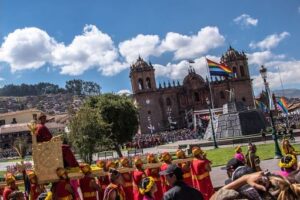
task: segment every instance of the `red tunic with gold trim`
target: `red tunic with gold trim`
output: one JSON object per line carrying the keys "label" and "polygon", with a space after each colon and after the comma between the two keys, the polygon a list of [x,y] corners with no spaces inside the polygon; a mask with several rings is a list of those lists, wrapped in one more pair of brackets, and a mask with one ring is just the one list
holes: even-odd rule
{"label": "red tunic with gold trim", "polygon": [[183,178],[185,183],[192,187],[193,187],[193,184],[191,172],[190,163],[184,162],[186,163],[179,163],[178,166],[182,169],[183,173]]}
{"label": "red tunic with gold trim", "polygon": [[206,160],[202,160],[200,159],[194,158],[191,165],[191,171],[192,175],[193,187],[199,190],[202,194],[205,200],[209,200],[212,195],[214,194],[214,190],[210,177],[209,172],[206,168],[210,161]]}
{"label": "red tunic with gold trim", "polygon": [[98,193],[99,199],[100,200],[102,200],[104,196],[104,192],[108,185],[110,184],[108,175],[104,176],[100,176],[98,179],[98,184],[102,190],[100,190],[102,191]]}
{"label": "red tunic with gold trim", "polygon": [[81,189],[83,197],[84,200],[97,200],[97,194],[95,189],[90,187],[91,180],[92,182],[94,179],[93,177],[86,175],[84,177],[79,180],[80,189]]}
{"label": "red tunic with gold trim", "polygon": [[[165,176],[160,176],[162,188],[163,193],[167,192],[171,187],[167,184]],[[160,171],[163,171],[167,169],[168,165],[167,163],[163,163],[160,168]]]}
{"label": "red tunic with gold trim", "polygon": [[122,173],[122,176],[124,180],[123,191],[124,189],[125,195],[127,200],[132,199],[133,199],[133,186],[132,173],[130,172],[124,172],[126,173]]}
{"label": "red tunic with gold trim", "polygon": [[39,185],[34,183],[30,183],[30,200],[36,200],[41,193],[40,190],[38,190],[40,186]]}
{"label": "red tunic with gold trim", "polygon": [[4,189],[3,194],[3,200],[8,200],[9,198],[8,199],[9,195],[15,190],[13,190],[9,187],[7,185]]}
{"label": "red tunic with gold trim", "polygon": [[57,199],[58,200],[71,200],[73,199],[72,195],[66,188],[67,185],[70,185],[69,181],[65,180],[60,180],[54,184],[54,195]]}
{"label": "red tunic with gold trim", "polygon": [[141,181],[144,177],[146,177],[145,173],[143,172],[145,171],[136,170],[134,171],[133,172],[133,200],[141,200],[143,199],[143,195],[140,194],[139,189],[138,187]]}
{"label": "red tunic with gold trim", "polygon": [[159,172],[160,169],[158,168],[147,168],[145,171],[145,172],[147,176],[151,176],[155,181],[157,188],[157,192],[155,194],[155,199],[158,200],[162,199],[163,195],[161,182]]}

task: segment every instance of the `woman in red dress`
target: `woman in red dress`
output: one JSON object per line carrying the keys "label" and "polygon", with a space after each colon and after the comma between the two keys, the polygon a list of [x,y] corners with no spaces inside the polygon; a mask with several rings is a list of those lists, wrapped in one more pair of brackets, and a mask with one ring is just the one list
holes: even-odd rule
{"label": "woman in red dress", "polygon": [[[154,180],[157,188],[157,191],[155,193],[155,199],[158,200],[162,199],[163,195],[161,183],[159,172],[160,168],[159,167],[157,168],[147,168],[145,171],[145,172],[147,176],[151,176]],[[153,163],[157,163],[157,161],[154,154],[149,154],[147,157],[147,161],[149,164]]]}
{"label": "woman in red dress", "polygon": [[[171,155],[167,152],[165,152],[161,154],[161,161],[163,161],[163,163],[160,168],[160,171],[163,171],[167,169],[168,165],[172,164],[172,159]],[[160,176],[162,188],[163,193],[167,192],[171,187],[172,186],[169,186],[166,180],[166,177],[164,176]]]}
{"label": "woman in red dress", "polygon": [[191,165],[191,169],[193,184],[194,188],[198,189],[202,194],[205,200],[209,200],[210,198],[214,193],[214,189],[211,181],[209,172],[211,171],[210,161],[206,159],[205,154],[199,147],[195,147],[192,149],[192,153],[194,157],[194,158]]}
{"label": "woman in red dress", "polygon": [[[182,169],[183,175],[183,181],[190,186],[193,187],[193,185],[191,173],[191,169],[190,167],[191,163],[189,162],[181,162],[183,163],[179,163],[178,166]],[[184,151],[180,149],[179,148],[176,152],[176,157],[179,159],[185,159],[187,158]]]}
{"label": "woman in red dress", "polygon": [[134,164],[136,168],[133,172],[133,200],[141,200],[143,199],[143,195],[140,194],[139,189],[139,185],[142,179],[146,177],[145,173],[142,167],[143,165],[142,159],[137,157],[137,158],[134,159]]}

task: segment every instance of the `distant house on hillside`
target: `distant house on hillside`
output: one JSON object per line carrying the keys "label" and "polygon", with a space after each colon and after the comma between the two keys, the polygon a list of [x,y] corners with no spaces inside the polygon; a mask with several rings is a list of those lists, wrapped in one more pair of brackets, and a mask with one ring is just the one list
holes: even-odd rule
{"label": "distant house on hillside", "polygon": [[25,110],[13,112],[4,113],[0,114],[0,126],[8,124],[26,123],[30,122],[32,120],[37,120],[38,115],[42,112],[41,111],[36,109],[27,109],[29,110]]}

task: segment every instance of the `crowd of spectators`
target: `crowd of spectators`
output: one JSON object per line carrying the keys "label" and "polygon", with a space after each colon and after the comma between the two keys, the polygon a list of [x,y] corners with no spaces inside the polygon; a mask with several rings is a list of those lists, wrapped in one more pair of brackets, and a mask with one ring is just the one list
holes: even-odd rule
{"label": "crowd of spectators", "polygon": [[145,148],[152,147],[165,144],[183,140],[198,139],[200,136],[198,132],[193,130],[187,129],[178,129],[180,130],[176,130],[161,132],[153,134],[136,134],[133,138],[132,142],[130,142],[126,144],[126,148]]}

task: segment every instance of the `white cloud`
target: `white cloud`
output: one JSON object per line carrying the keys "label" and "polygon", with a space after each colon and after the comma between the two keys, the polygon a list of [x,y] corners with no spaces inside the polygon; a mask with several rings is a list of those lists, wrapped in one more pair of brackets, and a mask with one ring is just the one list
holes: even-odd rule
{"label": "white cloud", "polygon": [[[171,79],[180,80],[181,80],[188,74],[189,64],[187,61],[183,60],[178,63],[168,63],[164,66],[159,64],[155,64],[153,65],[155,68],[156,72],[156,76],[161,77],[166,77]],[[205,79],[207,75],[207,63],[205,57],[201,57],[194,60],[195,63],[191,64],[195,71]],[[217,61],[221,58],[214,56],[206,56],[210,59]]]}
{"label": "white cloud", "polygon": [[131,91],[127,89],[124,89],[117,92],[118,95],[129,95],[133,93]]}
{"label": "white cloud", "polygon": [[148,59],[150,55],[152,55],[157,56],[161,54],[158,51],[158,46],[160,42],[159,36],[155,35],[144,35],[140,34],[130,40],[128,40],[124,41],[119,44],[119,50],[121,55],[125,57],[126,61],[130,63],[135,62],[138,57],[139,56],[143,57],[146,61]]}
{"label": "white cloud", "polygon": [[224,44],[225,39],[224,36],[219,33],[219,29],[216,27],[212,27],[208,26],[203,28],[195,35],[183,35],[178,33],[172,32],[167,33],[165,38],[161,40],[157,35],[142,35],[140,34],[134,38],[124,41],[119,44],[120,54],[125,57],[126,61],[130,63],[135,61],[140,54],[146,61],[150,56],[159,56],[166,52],[170,52],[174,53],[174,60],[184,59],[195,58],[200,56],[206,53],[210,50],[218,47]]}
{"label": "white cloud", "polygon": [[[75,36],[70,44],[59,43],[53,38],[48,35],[45,31],[35,27],[17,29],[5,37],[0,49],[0,60],[9,64],[12,72],[30,69],[37,69],[49,63],[48,71],[59,69],[61,74],[74,75],[79,75],[90,69],[96,69],[106,76],[112,76],[129,67],[129,64],[135,61],[140,54],[146,61],[151,56],[159,56],[167,52],[172,53],[175,60],[184,59],[194,59],[202,56],[212,49],[216,48],[224,44],[224,36],[220,34],[218,28],[208,26],[201,29],[194,35],[183,35],[178,33],[170,32],[166,34],[165,38],[160,39],[158,35],[144,35],[140,34],[133,38],[119,43],[118,48],[114,45],[112,38],[107,34],[103,32],[93,25],[86,25],[83,30],[82,34]],[[172,76],[177,76],[173,69]],[[179,62],[175,68],[180,68]]]}
{"label": "white cloud", "polygon": [[103,72],[107,75],[119,71],[115,69],[122,65],[116,64],[119,56],[118,53],[110,36],[100,31],[96,26],[90,25],[86,25],[83,30],[83,34],[76,36],[70,45],[66,46],[62,44],[57,47],[53,53],[53,63],[61,67],[61,73],[64,74],[75,75],[79,75],[89,69],[94,68],[98,68],[98,70]]}
{"label": "white cloud", "polygon": [[0,81],[4,81],[5,79],[2,77],[0,77]]}
{"label": "white cloud", "polygon": [[234,19],[233,21],[237,24],[242,25],[240,26],[245,27],[256,26],[258,22],[258,19],[251,18],[250,15],[246,14],[243,14],[239,16]]}
{"label": "white cloud", "polygon": [[[271,89],[277,89],[281,88],[281,83],[280,76],[281,74],[282,81],[285,88],[292,87],[296,84],[300,84],[299,73],[300,75],[300,61],[298,60],[291,60],[287,61],[271,61],[266,63],[265,66],[268,69],[267,80],[269,82]],[[260,75],[255,75],[257,76],[252,76],[253,80],[253,85],[256,90],[260,90],[264,88],[263,81]],[[280,70],[280,75],[279,73]]]}
{"label": "white cloud", "polygon": [[256,52],[247,54],[248,60],[248,64],[251,65],[260,65],[264,64],[269,61],[272,60],[277,59],[281,59],[285,58],[285,55],[275,55],[270,51],[264,51],[260,52]]}
{"label": "white cloud", "polygon": [[17,29],[6,37],[5,37],[0,49],[0,61],[4,61],[10,64],[11,70],[14,72],[19,70],[28,69],[35,69],[43,66],[46,62],[51,61],[51,53],[56,47],[58,45],[56,41],[52,38],[44,31],[40,29],[33,27],[28,28]]}
{"label": "white cloud", "polygon": [[195,35],[188,36],[186,35],[182,35],[178,33],[171,32],[167,33],[167,34],[160,47],[160,52],[168,52],[166,51],[174,52],[174,59],[178,60],[179,59],[184,59],[195,58],[200,56],[206,53],[210,50],[218,47],[224,44],[225,38],[219,33],[219,29],[216,27],[212,27],[208,26],[203,28]]}
{"label": "white cloud", "polygon": [[284,39],[290,35],[288,32],[283,32],[280,34],[273,34],[268,36],[263,40],[259,42],[251,42],[249,45],[250,47],[254,49],[255,48],[266,49],[268,50],[275,47]]}

